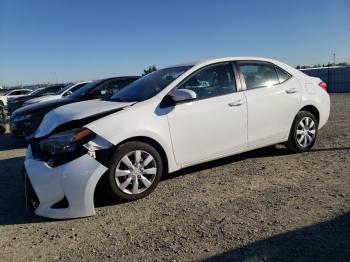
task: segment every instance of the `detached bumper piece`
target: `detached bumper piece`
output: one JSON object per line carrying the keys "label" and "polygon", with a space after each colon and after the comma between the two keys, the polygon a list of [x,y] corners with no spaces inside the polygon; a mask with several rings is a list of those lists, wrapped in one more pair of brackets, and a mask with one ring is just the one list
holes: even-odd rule
{"label": "detached bumper piece", "polygon": [[32,208],[36,209],[39,205],[39,199],[34,190],[26,172],[23,173],[25,189],[25,193],[26,209]]}
{"label": "detached bumper piece", "polygon": [[65,219],[91,216],[95,214],[94,205],[94,191],[97,183],[103,174],[106,172],[107,168],[87,154],[85,154],[65,164],[55,167],[51,167],[45,162],[34,158],[32,153],[31,146],[28,146],[25,164],[25,169],[28,177],[37,197],[39,204],[35,210],[35,214],[44,217],[59,219]]}

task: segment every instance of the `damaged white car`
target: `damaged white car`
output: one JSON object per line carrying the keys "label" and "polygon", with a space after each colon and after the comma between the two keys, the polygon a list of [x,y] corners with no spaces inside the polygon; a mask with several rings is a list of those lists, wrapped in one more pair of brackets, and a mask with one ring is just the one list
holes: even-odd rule
{"label": "damaged white car", "polygon": [[88,101],[71,104],[55,109],[47,114],[30,142],[25,159],[26,183],[33,188],[37,204],[35,214],[51,218],[74,218],[94,215],[94,193],[97,183],[102,179],[106,188],[114,197],[128,201],[143,198],[154,190],[164,173],[170,173],[185,167],[250,150],[279,143],[283,143],[294,152],[303,152],[309,150],[314,144],[318,129],[324,126],[328,119],[330,107],[330,100],[326,90],[326,84],[319,79],[310,77],[287,65],[271,59],[248,57],[236,57],[211,60],[202,62],[185,64],[162,69],[143,77],[129,85],[108,100],[102,101]]}

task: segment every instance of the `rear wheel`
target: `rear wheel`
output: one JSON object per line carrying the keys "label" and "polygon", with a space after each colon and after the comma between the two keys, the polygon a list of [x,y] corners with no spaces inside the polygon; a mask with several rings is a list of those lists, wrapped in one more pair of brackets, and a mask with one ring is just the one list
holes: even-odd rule
{"label": "rear wheel", "polygon": [[316,140],[317,133],[318,127],[318,122],[315,116],[311,113],[307,111],[300,111],[295,118],[290,132],[289,138],[286,144],[288,149],[294,152],[304,152],[310,150],[314,144]]}
{"label": "rear wheel", "polygon": [[155,148],[148,144],[143,142],[133,141],[120,145],[116,151],[109,169],[107,180],[110,193],[119,200],[129,201],[139,199],[144,197],[151,193],[155,189],[159,182],[163,172],[163,165],[161,156]]}

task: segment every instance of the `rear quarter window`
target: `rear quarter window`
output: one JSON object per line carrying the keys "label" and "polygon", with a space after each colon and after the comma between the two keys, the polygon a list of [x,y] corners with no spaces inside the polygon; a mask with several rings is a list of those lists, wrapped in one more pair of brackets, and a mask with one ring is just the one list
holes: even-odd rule
{"label": "rear quarter window", "polygon": [[280,83],[282,83],[286,81],[291,78],[291,75],[285,71],[278,67],[275,67]]}

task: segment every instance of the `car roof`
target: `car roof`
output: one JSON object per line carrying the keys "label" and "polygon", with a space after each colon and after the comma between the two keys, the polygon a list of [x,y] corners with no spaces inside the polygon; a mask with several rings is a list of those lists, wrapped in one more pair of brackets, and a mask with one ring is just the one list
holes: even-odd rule
{"label": "car roof", "polygon": [[34,91],[32,89],[24,88],[15,88],[17,89],[12,89],[8,90],[9,92],[16,91]]}
{"label": "car roof", "polygon": [[98,79],[91,81],[92,82],[103,82],[107,80],[120,79],[135,79],[135,80],[141,77],[142,76],[120,76],[116,77],[110,77]]}
{"label": "car roof", "polygon": [[116,77],[112,77],[103,79],[100,80],[114,79],[118,79],[129,78],[135,79],[134,78],[136,79],[141,77],[139,76],[120,76]]}
{"label": "car roof", "polygon": [[247,56],[239,56],[235,57],[227,57],[212,59],[205,60],[194,62],[178,64],[178,65],[166,67],[165,68],[177,67],[182,66],[188,66],[200,68],[209,65],[217,63],[233,61],[245,60],[246,61],[254,61],[269,62],[274,64],[282,68],[294,76],[304,77],[305,75],[300,71],[284,63],[274,59],[261,57]]}
{"label": "car roof", "polygon": [[273,63],[277,61],[276,60],[269,58],[258,57],[248,56],[242,56],[238,57],[225,57],[213,59],[200,60],[198,61],[189,62],[178,64],[171,66],[165,67],[168,68],[172,67],[191,66],[195,66],[203,64],[209,64],[223,62],[229,61],[248,60],[260,61],[271,62]]}

